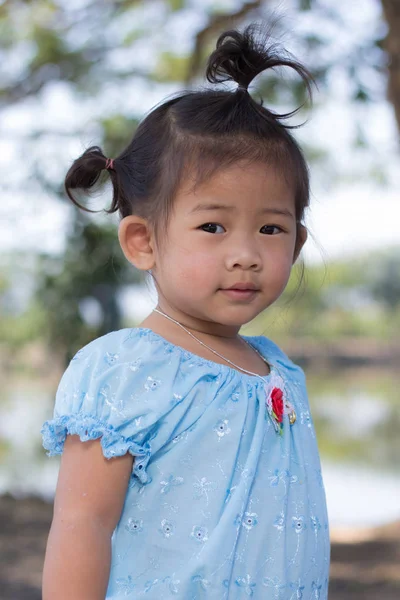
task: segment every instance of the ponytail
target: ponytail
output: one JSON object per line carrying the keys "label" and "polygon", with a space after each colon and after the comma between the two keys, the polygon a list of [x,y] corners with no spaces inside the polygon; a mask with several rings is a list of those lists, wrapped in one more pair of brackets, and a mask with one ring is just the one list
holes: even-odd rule
{"label": "ponytail", "polygon": [[111,179],[114,187],[114,196],[116,195],[117,177],[115,160],[106,157],[100,147],[96,146],[92,146],[85,151],[79,158],[74,161],[67,173],[65,180],[65,189],[68,196],[74,204],[83,210],[88,212],[95,213],[100,211],[94,211],[87,208],[78,203],[71,190],[76,189],[82,189],[86,194],[90,194],[90,191],[100,178],[103,170],[109,170]]}

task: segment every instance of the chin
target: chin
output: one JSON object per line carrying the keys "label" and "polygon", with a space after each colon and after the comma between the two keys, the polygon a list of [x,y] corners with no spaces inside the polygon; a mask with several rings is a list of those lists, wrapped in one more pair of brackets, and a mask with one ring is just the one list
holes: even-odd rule
{"label": "chin", "polygon": [[227,314],[228,310],[223,314],[217,322],[222,325],[234,327],[241,327],[246,324],[252,321],[260,313],[257,311],[249,311],[248,314],[244,314],[243,308],[242,310],[236,310],[237,314],[230,314],[232,315]]}

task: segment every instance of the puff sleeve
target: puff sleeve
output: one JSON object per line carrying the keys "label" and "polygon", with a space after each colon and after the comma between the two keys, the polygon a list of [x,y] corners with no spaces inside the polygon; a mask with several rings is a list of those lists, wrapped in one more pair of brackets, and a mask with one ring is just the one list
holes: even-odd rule
{"label": "puff sleeve", "polygon": [[128,452],[135,457],[132,474],[144,485],[151,480],[147,472],[147,466],[151,456],[169,437],[168,427],[163,426],[174,407],[170,392],[161,386],[161,381],[152,375],[157,368],[147,347],[140,347],[140,340],[130,346],[122,342],[120,330],[119,336],[112,333],[95,340],[77,352],[62,376],[57,391],[52,419],[45,421],[41,430],[43,447],[48,451],[46,455],[51,456],[62,454],[67,434],[77,434],[83,442],[100,438],[103,454],[107,459],[123,455]]}

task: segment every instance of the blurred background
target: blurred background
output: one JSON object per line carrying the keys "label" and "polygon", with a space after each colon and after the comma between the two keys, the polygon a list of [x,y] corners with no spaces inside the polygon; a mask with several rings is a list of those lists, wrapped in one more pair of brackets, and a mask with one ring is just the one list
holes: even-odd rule
{"label": "blurred background", "polygon": [[[40,599],[41,573],[60,459],[47,457],[41,445],[40,427],[52,415],[54,395],[62,373],[75,352],[92,339],[118,328],[136,326],[156,305],[154,292],[124,258],[117,239],[118,216],[82,213],[66,199],[62,181],[72,161],[89,145],[100,144],[108,156],[116,156],[129,142],[140,119],[156,104],[176,91],[206,86],[203,76],[206,59],[221,31],[273,16],[279,18],[273,35],[312,71],[318,84],[312,111],[307,103],[291,123],[305,125],[294,132],[310,163],[312,189],[311,208],[306,218],[310,234],[303,254],[307,274],[299,288],[301,265],[297,265],[282,299],[242,331],[270,336],[306,371],[311,408],[319,445],[331,526],[332,556],[329,600],[400,598],[400,267],[400,147],[400,0],[357,0],[341,3],[334,0],[145,0],[36,0],[0,0],[0,309],[0,586],[3,600]],[[278,113],[292,110],[305,100],[301,82],[289,71],[263,74],[251,85],[252,94]],[[104,187],[85,204],[97,211],[110,206],[111,191],[106,176]]]}

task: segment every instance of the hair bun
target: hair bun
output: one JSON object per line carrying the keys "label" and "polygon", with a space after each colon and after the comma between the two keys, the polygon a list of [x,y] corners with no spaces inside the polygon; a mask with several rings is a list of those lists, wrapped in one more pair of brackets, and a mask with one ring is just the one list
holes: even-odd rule
{"label": "hair bun", "polygon": [[266,69],[287,66],[294,69],[303,79],[311,97],[311,85],[312,75],[284,49],[277,44],[272,42],[270,34],[271,29],[262,24],[252,23],[245,28],[243,32],[232,30],[227,31],[220,35],[217,41],[216,48],[209,58],[206,71],[206,78],[211,83],[218,83],[231,80],[236,82],[242,88],[247,88],[254,78]]}

